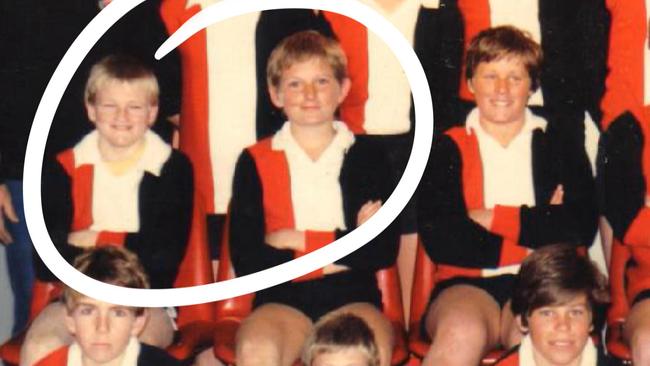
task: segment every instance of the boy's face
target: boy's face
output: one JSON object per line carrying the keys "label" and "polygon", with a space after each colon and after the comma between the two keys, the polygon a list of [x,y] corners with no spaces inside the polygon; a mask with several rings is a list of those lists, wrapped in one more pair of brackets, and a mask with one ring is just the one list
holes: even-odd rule
{"label": "boy's face", "polygon": [[125,82],[113,80],[108,80],[98,89],[94,103],[86,103],[88,117],[95,125],[99,133],[100,140],[114,148],[126,148],[131,147],[142,141],[145,133],[157,118],[158,107],[151,104],[150,96],[143,84],[136,82]]}
{"label": "boy's face", "polygon": [[340,82],[335,78],[333,68],[320,58],[313,58],[295,63],[283,71],[277,88],[270,85],[269,90],[271,99],[276,107],[281,108],[291,123],[302,126],[313,126],[330,123],[334,120],[336,110],[339,105],[346,97],[350,87],[350,82],[347,78]]}
{"label": "boy's face", "polygon": [[354,347],[350,347],[336,352],[328,352],[317,355],[313,360],[311,366],[368,366],[369,364],[368,356],[360,350]]}
{"label": "boy's face", "polygon": [[543,307],[533,310],[528,319],[528,327],[534,348],[534,355],[537,365],[575,365],[579,364],[581,354],[592,330],[592,314],[585,294],[579,294],[570,301],[562,305],[554,305]]}
{"label": "boy's face", "polygon": [[65,322],[68,329],[75,337],[82,350],[84,365],[98,365],[107,363],[116,359],[122,355],[131,337],[136,336],[142,331],[146,322],[146,315],[137,316],[132,308],[112,304],[86,297],[81,297],[77,302],[75,307],[66,315]]}
{"label": "boy's face", "polygon": [[526,68],[520,57],[514,56],[506,56],[490,62],[482,62],[477,65],[474,75],[468,82],[470,89],[474,95],[479,111],[481,123],[496,124],[523,123],[527,103],[531,93],[531,79]]}

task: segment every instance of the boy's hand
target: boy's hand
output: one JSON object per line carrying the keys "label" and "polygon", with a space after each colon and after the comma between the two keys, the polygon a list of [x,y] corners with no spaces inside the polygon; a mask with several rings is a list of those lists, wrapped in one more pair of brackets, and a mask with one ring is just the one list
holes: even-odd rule
{"label": "boy's hand", "polygon": [[323,268],[323,274],[327,275],[341,272],[346,271],[350,269],[348,266],[332,263],[333,264],[329,264],[324,267]]}
{"label": "boy's hand", "polygon": [[17,215],[13,206],[10,193],[6,184],[0,184],[0,243],[7,245],[13,242],[13,239],[6,226],[5,225],[5,218],[12,222],[16,223],[19,221]]}
{"label": "boy's hand", "polygon": [[364,204],[359,210],[357,216],[357,227],[363,224],[369,219],[382,207],[382,203],[379,199],[375,201],[369,201]]}
{"label": "boy's hand", "polygon": [[98,235],[98,231],[88,230],[82,230],[78,231],[71,232],[68,236],[68,243],[74,246],[81,248],[88,248],[96,246],[96,243]]}
{"label": "boy's hand", "polygon": [[470,210],[468,213],[469,218],[477,223],[487,230],[491,229],[494,213],[492,209],[476,209],[474,210]]}
{"label": "boy's hand", "polygon": [[286,249],[298,251],[305,251],[305,232],[291,229],[282,229],[266,235],[265,240],[268,245],[277,249]]}
{"label": "boy's hand", "polygon": [[563,203],[563,197],[564,193],[562,184],[559,184],[556,188],[551,198],[549,203],[552,205],[562,205]]}
{"label": "boy's hand", "polygon": [[650,207],[650,196],[646,196],[645,199],[645,205],[646,207]]}

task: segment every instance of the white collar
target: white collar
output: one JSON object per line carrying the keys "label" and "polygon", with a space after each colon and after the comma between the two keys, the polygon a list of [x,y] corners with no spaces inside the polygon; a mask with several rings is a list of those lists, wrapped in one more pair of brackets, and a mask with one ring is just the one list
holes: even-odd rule
{"label": "white collar", "polygon": [[[538,128],[545,132],[548,123],[545,119],[534,114],[532,112],[529,108],[525,108],[524,125],[520,133],[531,132]],[[475,107],[468,115],[466,119],[465,126],[466,130],[468,134],[472,134],[472,130],[477,131],[484,131],[483,127],[480,125],[479,116],[479,112],[478,107]]]}
{"label": "white collar", "polygon": [[[159,176],[163,165],[168,159],[172,151],[171,147],[152,131],[148,130],[144,135],[145,143],[145,148],[140,158],[136,164],[136,169],[148,172],[156,176]],[[96,129],[88,134],[73,148],[75,159],[75,167],[86,164],[95,165],[103,162],[98,148],[99,138],[99,134]]]}
{"label": "white collar", "polygon": [[[519,351],[519,366],[536,366],[533,354],[533,346],[530,334],[528,334],[522,339]],[[580,366],[595,366],[597,363],[597,351],[590,336],[589,337],[582,352],[581,357]]]}
{"label": "white collar", "polygon": [[[336,132],[334,138],[323,153],[324,156],[330,150],[346,152],[355,143],[355,137],[344,122],[338,121],[333,121],[333,127]],[[294,151],[299,148],[302,151],[292,134],[290,128],[290,122],[286,121],[283,125],[281,129],[273,136],[271,145],[273,150],[287,150]]]}

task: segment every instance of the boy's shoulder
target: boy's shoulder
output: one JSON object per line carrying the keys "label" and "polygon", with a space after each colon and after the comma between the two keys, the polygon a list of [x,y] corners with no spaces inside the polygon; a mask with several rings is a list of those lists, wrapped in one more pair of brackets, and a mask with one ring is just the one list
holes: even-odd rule
{"label": "boy's shoulder", "polygon": [[140,353],[138,357],[138,366],[179,366],[182,364],[180,362],[170,355],[164,350],[159,348],[142,343],[141,344],[141,348]]}
{"label": "boy's shoulder", "polygon": [[64,346],[60,348],[55,350],[44,357],[34,364],[34,366],[62,366],[67,365],[69,346]]}

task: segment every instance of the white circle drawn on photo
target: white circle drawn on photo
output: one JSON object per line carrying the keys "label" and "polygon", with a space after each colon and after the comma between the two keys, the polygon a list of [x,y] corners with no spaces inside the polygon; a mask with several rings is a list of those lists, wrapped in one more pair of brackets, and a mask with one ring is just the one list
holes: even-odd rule
{"label": "white circle drawn on photo", "polygon": [[431,147],[433,132],[433,112],[430,92],[423,69],[411,46],[397,29],[378,13],[357,0],[336,1],[326,0],[224,0],[206,8],[191,18],[161,45],[155,56],[159,59],[195,33],[214,23],[236,16],[256,11],[290,8],[319,9],[338,13],[357,20],[380,37],[398,58],[410,84],[414,100],[416,121],[414,139],[410,158],[403,175],[395,190],[379,211],[365,223],[345,236],[314,252],[291,261],[253,274],[226,281],[199,286],[183,288],[147,290],[123,288],[102,283],[83,275],[66,262],[56,249],[47,232],[41,207],[41,169],[48,133],[58,104],[72,76],[85,56],[103,34],[119,19],[144,0],[114,0],[91,21],[72,44],[57,67],[44,93],[37,110],[30,134],[26,153],[24,175],[25,192],[24,197],[27,225],[36,250],[47,266],[58,278],[74,289],[91,297],[111,303],[132,306],[158,307],[165,306],[182,306],[215,301],[247,294],[285,282],[313,271],[349,254],[367,243],[384,230],[399,214],[415,191],[424,171]]}

